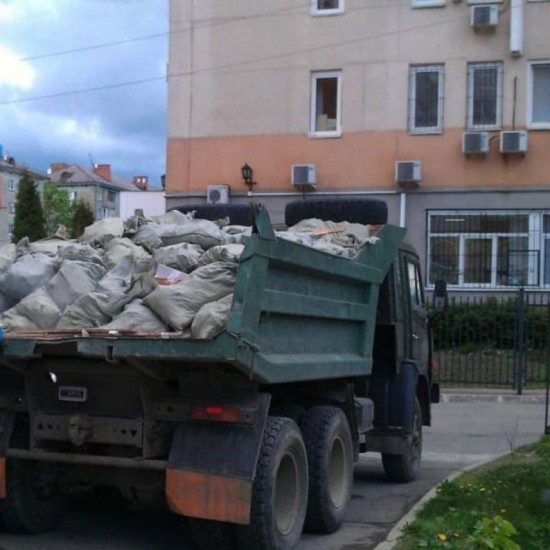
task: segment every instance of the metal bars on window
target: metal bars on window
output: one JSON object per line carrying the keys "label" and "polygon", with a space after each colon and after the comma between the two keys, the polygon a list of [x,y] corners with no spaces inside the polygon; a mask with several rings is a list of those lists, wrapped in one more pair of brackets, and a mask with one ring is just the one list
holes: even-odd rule
{"label": "metal bars on window", "polygon": [[476,130],[488,130],[500,128],[501,124],[502,89],[502,63],[469,63],[468,68],[468,128]]}
{"label": "metal bars on window", "polygon": [[542,212],[504,212],[448,211],[430,213],[429,218],[428,259],[428,284],[433,285],[438,279],[444,279],[451,287],[464,288],[492,289],[516,287],[538,287],[550,285],[550,229],[547,222],[550,218],[550,214]]}
{"label": "metal bars on window", "polygon": [[411,66],[409,70],[409,114],[408,127],[410,133],[418,134],[441,133],[443,125],[443,83],[444,69],[443,65],[428,65],[424,66]]}

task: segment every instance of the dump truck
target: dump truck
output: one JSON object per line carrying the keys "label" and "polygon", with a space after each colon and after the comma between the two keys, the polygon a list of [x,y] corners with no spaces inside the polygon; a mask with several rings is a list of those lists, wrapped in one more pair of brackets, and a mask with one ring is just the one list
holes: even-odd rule
{"label": "dump truck", "polygon": [[7,333],[0,345],[0,530],[39,534],[57,527],[64,518],[66,495],[105,485],[136,501],[159,502],[186,518],[199,548],[292,549],[298,544],[302,531],[331,534],[343,524],[352,489],[354,463],[363,452],[379,452],[388,478],[405,482],[416,477],[421,459],[422,427],[431,423],[431,403],[438,401],[438,388],[432,379],[432,346],[419,257],[404,241],[405,229],[386,224],[387,206],[377,200],[301,201],[287,205],[287,225],[309,217],[372,224],[377,242],[364,246],[354,258],[339,257],[277,237],[265,208],[255,208],[252,233],[240,257],[233,300],[225,330],[210,340],[193,340],[176,333],[151,334],[97,329]]}

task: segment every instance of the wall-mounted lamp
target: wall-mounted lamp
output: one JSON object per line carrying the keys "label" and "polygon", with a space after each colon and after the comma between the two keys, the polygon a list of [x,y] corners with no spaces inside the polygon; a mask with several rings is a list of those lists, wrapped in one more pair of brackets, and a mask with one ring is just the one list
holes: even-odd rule
{"label": "wall-mounted lamp", "polygon": [[253,170],[246,162],[241,168],[241,174],[245,184],[249,188],[248,194],[252,194],[253,186],[257,184],[253,179]]}

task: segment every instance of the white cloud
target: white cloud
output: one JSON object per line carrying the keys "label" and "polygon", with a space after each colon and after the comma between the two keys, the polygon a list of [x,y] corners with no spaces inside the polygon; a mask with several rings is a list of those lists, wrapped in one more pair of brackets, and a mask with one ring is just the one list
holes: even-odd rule
{"label": "white cloud", "polygon": [[0,84],[3,84],[27,90],[32,87],[35,77],[35,72],[30,65],[17,57],[14,52],[5,47],[0,45]]}
{"label": "white cloud", "polygon": [[53,18],[58,17],[61,2],[58,0],[0,0],[0,22],[9,22],[24,18],[29,16],[29,12],[38,12],[42,16]]}

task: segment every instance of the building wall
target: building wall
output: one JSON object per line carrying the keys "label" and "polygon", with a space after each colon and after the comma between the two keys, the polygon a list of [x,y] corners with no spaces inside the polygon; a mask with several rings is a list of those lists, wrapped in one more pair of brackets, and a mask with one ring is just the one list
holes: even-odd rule
{"label": "building wall", "polygon": [[[467,261],[491,262],[493,283],[479,285],[502,291],[502,285],[494,280],[497,269],[502,271],[506,252],[510,271],[539,272],[542,288],[550,289],[550,163],[545,159],[550,148],[550,123],[536,128],[528,122],[531,101],[530,62],[550,62],[550,0],[485,1],[498,9],[498,25],[493,30],[471,28],[471,10],[476,0],[441,0],[436,7],[414,8],[414,0],[345,0],[345,10],[339,15],[312,17],[306,0],[282,0],[275,4],[266,0],[171,0],[170,5],[170,49],[168,75],[168,131],[166,190],[167,209],[184,203],[204,201],[208,184],[229,184],[231,203],[249,200],[239,168],[246,163],[253,167],[256,184],[253,197],[267,206],[276,224],[284,222],[284,204],[303,197],[303,190],[291,185],[291,165],[315,163],[318,180],[307,196],[374,197],[388,201],[391,222],[408,225],[410,239],[424,258],[428,275],[432,266],[430,220],[437,211],[503,212],[509,218],[531,212],[527,237],[522,233],[490,231],[476,236],[457,235],[461,243],[460,258],[450,258],[447,267],[454,270],[458,262],[464,276]],[[462,138],[468,126],[468,68],[470,63],[500,63],[501,69],[500,123],[489,129],[489,153],[478,156],[463,155]],[[413,67],[440,64],[443,68],[441,131],[418,135],[408,129],[412,106],[409,73]],[[320,71],[341,71],[341,133],[322,138],[311,132],[312,73]],[[528,149],[525,155],[503,155],[498,147],[502,130],[528,130]],[[395,182],[395,161],[420,160],[423,174],[418,186],[403,186]],[[522,239],[539,255],[520,266],[512,246]],[[466,258],[464,241],[476,237],[480,247],[477,259]],[[521,21],[521,52],[513,52],[511,27]],[[485,259],[482,247],[491,240],[492,250]]]}
{"label": "building wall", "polygon": [[166,207],[164,193],[163,191],[123,191],[120,195],[120,216],[124,219],[128,218],[134,215],[136,209],[141,209],[146,217],[161,215],[166,212]]}
{"label": "building wall", "polygon": [[[502,61],[503,69],[502,129],[526,127],[528,60],[550,58],[550,41],[546,23],[550,18],[550,2],[524,2],[524,51],[521,57],[510,56],[510,4],[498,2],[499,24],[493,32],[474,31],[470,24],[470,6],[465,2],[448,2],[440,8],[412,9],[410,1],[402,0],[383,5],[377,0],[346,0],[344,14],[330,17],[312,17],[304,0],[287,0],[274,6],[266,0],[235,0],[222,6],[214,0],[171,2],[167,166],[167,190],[168,196],[202,192],[207,184],[228,183],[237,191],[243,190],[239,168],[246,162],[253,166],[259,186],[263,191],[290,191],[290,166],[295,163],[316,163],[319,190],[394,189],[394,161],[420,159],[423,164],[422,188],[545,186],[550,180],[550,169],[543,155],[550,146],[550,132],[530,131],[528,155],[518,158],[503,157],[498,150],[498,139],[492,140],[490,155],[481,159],[466,159],[461,151],[462,135],[466,125],[467,62]],[[444,63],[444,111],[443,134],[411,136],[407,131],[408,95],[408,65]],[[330,139],[309,138],[311,71],[342,69],[342,137]]]}

